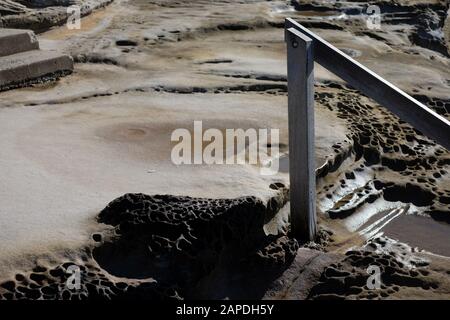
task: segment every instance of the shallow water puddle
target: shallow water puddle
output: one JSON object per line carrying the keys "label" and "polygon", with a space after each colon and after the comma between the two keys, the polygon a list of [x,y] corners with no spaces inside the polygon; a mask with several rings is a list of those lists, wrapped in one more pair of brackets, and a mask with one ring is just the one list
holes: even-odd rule
{"label": "shallow water puddle", "polygon": [[361,207],[348,217],[343,220],[343,224],[349,231],[358,233],[367,240],[382,236],[386,236],[422,250],[428,251],[435,254],[446,256],[450,256],[450,225],[444,222],[439,222],[427,216],[421,215],[421,210],[413,205],[399,202],[389,202],[382,199],[379,199],[372,204]]}
{"label": "shallow water puddle", "polygon": [[402,215],[387,225],[383,230],[385,235],[389,237],[409,244],[410,246],[415,247],[440,255],[450,257],[450,225],[446,223],[436,221],[429,217],[416,215],[406,214],[408,215]]}

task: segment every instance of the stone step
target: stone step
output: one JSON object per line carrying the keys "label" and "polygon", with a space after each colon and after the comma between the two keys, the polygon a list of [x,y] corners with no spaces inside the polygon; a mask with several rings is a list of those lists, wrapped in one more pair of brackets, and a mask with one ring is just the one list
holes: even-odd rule
{"label": "stone step", "polygon": [[25,84],[31,83],[46,77],[57,77],[69,73],[73,70],[73,59],[69,56],[54,52],[35,50],[23,52],[7,56],[0,57],[0,90],[4,90],[22,86]]}
{"label": "stone step", "polygon": [[0,57],[6,56],[22,52],[39,49],[39,44],[38,40],[33,31],[28,30],[14,29],[8,29],[0,28]]}

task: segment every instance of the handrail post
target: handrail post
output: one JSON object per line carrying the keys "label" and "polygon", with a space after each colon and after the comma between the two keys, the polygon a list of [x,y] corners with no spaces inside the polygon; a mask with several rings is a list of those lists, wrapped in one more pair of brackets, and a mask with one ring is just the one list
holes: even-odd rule
{"label": "handrail post", "polygon": [[313,44],[312,39],[293,28],[285,29],[285,40],[287,45],[288,99],[289,153],[290,199],[290,209],[291,229],[294,236],[301,241],[309,241],[314,240],[316,234],[315,173],[315,146],[314,123],[314,67]]}
{"label": "handrail post", "polygon": [[389,110],[408,123],[425,135],[434,140],[448,150],[450,150],[450,121],[430,108],[415,99],[391,83],[329,43],[291,18],[287,18],[285,22],[285,30],[292,28],[307,37],[313,40],[314,46],[314,58],[316,62],[350,84],[353,88],[358,90]]}

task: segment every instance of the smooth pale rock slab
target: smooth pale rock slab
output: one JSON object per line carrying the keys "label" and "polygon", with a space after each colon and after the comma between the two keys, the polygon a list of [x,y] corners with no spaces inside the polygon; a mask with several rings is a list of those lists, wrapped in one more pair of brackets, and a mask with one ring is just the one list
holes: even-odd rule
{"label": "smooth pale rock slab", "polygon": [[[233,198],[246,195],[251,195],[265,200],[277,192],[269,187],[274,181],[288,185],[288,175],[282,172],[274,176],[262,176],[257,166],[245,165],[174,165],[171,160],[171,133],[178,128],[192,129],[194,120],[203,119],[203,130],[210,128],[258,128],[269,127],[281,129],[280,142],[286,145],[287,141],[285,97],[250,94],[220,94],[186,95],[162,93],[158,94],[131,93],[86,99],[75,102],[32,107],[0,108],[0,146],[3,151],[0,155],[0,175],[2,179],[0,186],[0,224],[6,227],[0,238],[1,260],[10,258],[20,252],[46,252],[55,247],[74,248],[81,246],[92,231],[95,215],[109,202],[125,193],[168,194],[215,198]],[[318,145],[325,147],[329,140],[318,140]],[[73,77],[66,77],[61,82],[70,82]],[[18,201],[18,194],[28,195]],[[319,113],[317,118],[318,124],[323,119]],[[34,89],[26,89],[21,91],[31,93]]]}

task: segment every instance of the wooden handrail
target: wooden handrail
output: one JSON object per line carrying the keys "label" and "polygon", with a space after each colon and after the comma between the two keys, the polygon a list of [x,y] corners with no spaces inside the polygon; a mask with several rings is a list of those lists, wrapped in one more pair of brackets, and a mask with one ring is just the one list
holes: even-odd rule
{"label": "wooden handrail", "polygon": [[380,76],[361,64],[292,19],[288,17],[285,22],[285,39],[287,46],[288,85],[289,146],[291,226],[294,236],[303,241],[314,240],[316,232],[315,192],[314,139],[314,61],[318,63],[348,83],[353,87],[382,105],[421,132],[450,151],[450,121],[435,112]]}
{"label": "wooden handrail", "polygon": [[292,28],[312,39],[314,50],[314,60],[321,65],[336,75],[344,80],[352,86],[385,107],[428,137],[432,139],[439,144],[450,150],[450,121],[435,112],[380,76],[335,47],[295,21],[291,18],[287,18],[285,24],[286,31]]}

